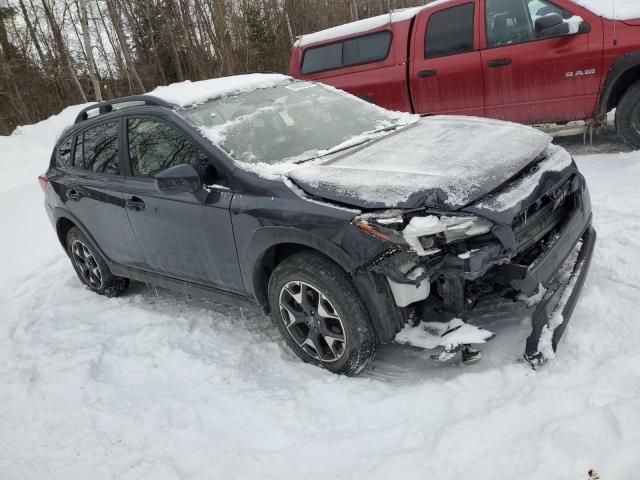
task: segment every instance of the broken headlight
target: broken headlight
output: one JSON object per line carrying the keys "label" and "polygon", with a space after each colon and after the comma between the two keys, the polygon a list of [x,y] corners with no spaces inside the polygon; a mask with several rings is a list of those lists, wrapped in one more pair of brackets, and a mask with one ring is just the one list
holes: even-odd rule
{"label": "broken headlight", "polygon": [[445,244],[489,233],[494,225],[490,221],[473,215],[438,215],[414,216],[409,219],[400,214],[392,212],[378,216],[367,216],[356,218],[356,226],[360,229],[383,240],[398,246],[405,246],[413,250],[419,255],[428,255],[441,252],[439,245]]}

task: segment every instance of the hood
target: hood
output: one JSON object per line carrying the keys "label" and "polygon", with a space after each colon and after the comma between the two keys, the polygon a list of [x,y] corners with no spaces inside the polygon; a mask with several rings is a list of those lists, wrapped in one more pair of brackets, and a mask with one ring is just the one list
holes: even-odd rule
{"label": "hood", "polygon": [[287,173],[289,178],[308,194],[328,200],[366,209],[430,207],[445,210],[454,210],[476,201],[514,177],[542,154],[552,141],[551,137],[535,129],[512,123],[471,117],[434,116],[422,119],[412,126],[396,132],[356,150],[334,156],[322,163],[304,164]]}

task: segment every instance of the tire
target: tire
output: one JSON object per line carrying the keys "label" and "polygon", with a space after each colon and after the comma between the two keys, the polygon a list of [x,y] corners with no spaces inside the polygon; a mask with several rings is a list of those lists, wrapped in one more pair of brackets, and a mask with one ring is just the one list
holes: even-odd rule
{"label": "tire", "polygon": [[269,280],[268,295],[271,317],[287,344],[303,361],[323,367],[333,372],[350,375],[357,375],[374,356],[379,346],[379,341],[365,306],[347,274],[339,266],[322,255],[314,252],[301,252],[286,259],[275,268]]}
{"label": "tire", "polygon": [[630,145],[636,148],[640,148],[640,80],[630,87],[620,100],[616,113],[616,127],[620,136]]}
{"label": "tire", "polygon": [[77,227],[73,227],[68,231],[66,240],[67,252],[76,273],[83,284],[96,293],[110,297],[116,297],[125,291],[129,284],[129,279],[112,275],[106,263],[95,247]]}

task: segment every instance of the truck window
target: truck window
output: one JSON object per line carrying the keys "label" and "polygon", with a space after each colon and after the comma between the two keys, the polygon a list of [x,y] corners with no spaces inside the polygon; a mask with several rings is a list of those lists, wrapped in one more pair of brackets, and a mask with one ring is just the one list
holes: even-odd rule
{"label": "truck window", "polygon": [[468,52],[474,50],[474,43],[473,39],[474,29],[474,3],[469,3],[462,5],[450,8],[433,13],[429,19],[425,37],[425,58],[432,58]]}
{"label": "truck window", "polygon": [[565,20],[574,15],[566,10],[544,0],[526,0],[522,1],[504,0],[486,0],[486,16],[487,38],[488,47],[491,48],[537,40],[534,26],[536,18],[552,13],[560,14]]}
{"label": "truck window", "polygon": [[384,60],[387,56],[390,48],[392,33],[388,31],[382,31],[330,44],[307,49],[304,53],[301,69],[302,74],[307,74],[344,67],[362,64]]}
{"label": "truck window", "polygon": [[311,48],[305,50],[301,70],[302,74],[307,74],[340,67],[342,66],[342,43],[336,43],[332,44]]}
{"label": "truck window", "polygon": [[392,36],[390,31],[384,31],[348,40],[343,42],[343,58],[344,66],[354,65],[378,61],[385,59],[388,53]]}

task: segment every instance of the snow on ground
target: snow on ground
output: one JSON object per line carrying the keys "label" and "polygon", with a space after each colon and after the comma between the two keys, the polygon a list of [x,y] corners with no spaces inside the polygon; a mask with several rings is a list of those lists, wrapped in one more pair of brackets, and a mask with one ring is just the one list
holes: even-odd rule
{"label": "snow on ground", "polygon": [[[258,478],[417,479],[586,479],[589,468],[597,469],[603,480],[636,478],[640,462],[640,263],[640,201],[636,190],[640,171],[640,153],[582,155],[577,159],[591,186],[599,239],[591,274],[555,361],[536,373],[519,361],[527,331],[527,319],[507,305],[485,308],[483,317],[499,336],[486,347],[484,360],[477,367],[432,363],[427,353],[396,345],[383,348],[373,366],[357,378],[340,377],[301,363],[286,348],[260,312],[218,305],[135,284],[125,296],[113,300],[97,296],[80,286],[47,221],[36,176],[45,170],[52,142],[65,119],[53,119],[0,139],[0,217],[3,226],[0,242],[0,474],[1,480],[172,479]],[[73,108],[62,117],[73,119]]]}

